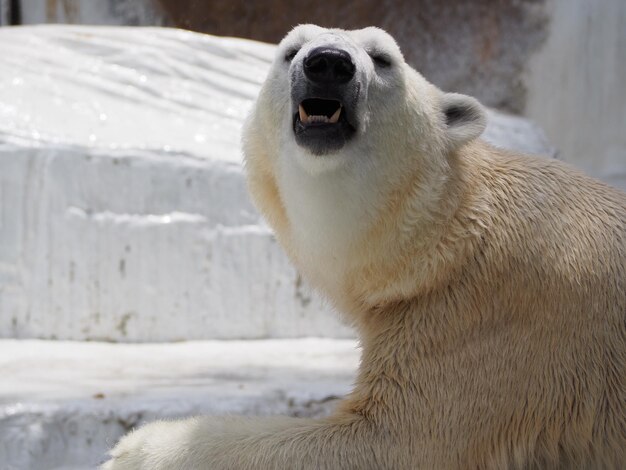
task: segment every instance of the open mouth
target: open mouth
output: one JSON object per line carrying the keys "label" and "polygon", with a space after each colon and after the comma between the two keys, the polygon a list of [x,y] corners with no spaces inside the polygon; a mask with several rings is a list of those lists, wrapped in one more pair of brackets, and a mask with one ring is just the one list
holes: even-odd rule
{"label": "open mouth", "polygon": [[293,127],[296,141],[299,145],[308,149],[315,155],[325,155],[341,149],[351,138],[355,134],[355,129],[349,121],[348,112],[342,102],[336,99],[306,98],[299,103],[293,119]]}
{"label": "open mouth", "polygon": [[306,99],[299,104],[298,111],[298,118],[303,125],[337,124],[342,114],[343,107],[340,101],[323,99],[312,98],[310,99]]}

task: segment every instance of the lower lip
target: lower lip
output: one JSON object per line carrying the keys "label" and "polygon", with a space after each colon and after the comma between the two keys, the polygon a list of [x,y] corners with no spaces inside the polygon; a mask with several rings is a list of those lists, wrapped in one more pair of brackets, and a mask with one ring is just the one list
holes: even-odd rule
{"label": "lower lip", "polygon": [[293,118],[293,129],[296,141],[299,145],[308,149],[315,155],[326,155],[340,150],[351,138],[354,134],[355,130],[349,123],[343,115],[337,123],[311,123],[303,124],[300,119],[297,112]]}
{"label": "lower lip", "polygon": [[298,121],[303,127],[307,128],[312,127],[323,127],[327,126],[329,127],[336,126],[340,123],[321,122],[303,123],[302,122],[298,117]]}

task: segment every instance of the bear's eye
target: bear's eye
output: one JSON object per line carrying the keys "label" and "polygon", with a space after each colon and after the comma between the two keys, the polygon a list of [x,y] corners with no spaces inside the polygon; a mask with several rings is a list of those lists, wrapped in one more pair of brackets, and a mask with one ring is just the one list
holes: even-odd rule
{"label": "bear's eye", "polygon": [[378,53],[371,53],[370,56],[374,62],[377,67],[383,68],[387,68],[391,66],[392,64],[391,60],[387,55]]}
{"label": "bear's eye", "polygon": [[285,56],[285,61],[287,62],[291,62],[299,50],[297,49],[292,49],[288,51]]}

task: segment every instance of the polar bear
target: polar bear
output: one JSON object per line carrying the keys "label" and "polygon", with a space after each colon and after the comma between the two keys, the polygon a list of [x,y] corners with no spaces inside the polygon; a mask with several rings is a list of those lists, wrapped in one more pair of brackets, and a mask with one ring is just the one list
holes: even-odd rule
{"label": "polar bear", "polygon": [[618,468],[626,463],[626,195],[553,160],[519,156],[490,146],[478,139],[485,126],[485,111],[474,98],[440,91],[407,65],[392,37],[377,28],[348,31],[305,25],[294,28],[278,46],[278,53],[244,131],[244,150],[250,191],[295,265],[357,329],[364,352],[354,390],[329,418],[318,420],[287,418],[202,418],[150,424],[121,439],[105,469],[295,469]]}

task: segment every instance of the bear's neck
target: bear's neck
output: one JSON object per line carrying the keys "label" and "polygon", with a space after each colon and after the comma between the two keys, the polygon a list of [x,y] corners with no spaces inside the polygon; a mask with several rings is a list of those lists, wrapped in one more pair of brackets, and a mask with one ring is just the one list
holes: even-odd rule
{"label": "bear's neck", "polygon": [[284,166],[278,182],[289,224],[287,238],[293,260],[308,281],[325,294],[344,312],[357,314],[386,302],[394,302],[418,295],[442,283],[472,251],[474,242],[480,235],[480,226],[476,223],[477,211],[481,211],[480,188],[466,161],[475,153],[469,148],[450,157],[446,166],[426,173],[418,164],[413,168],[403,168],[402,172],[361,172],[344,169],[327,174],[311,175],[294,164]]}

